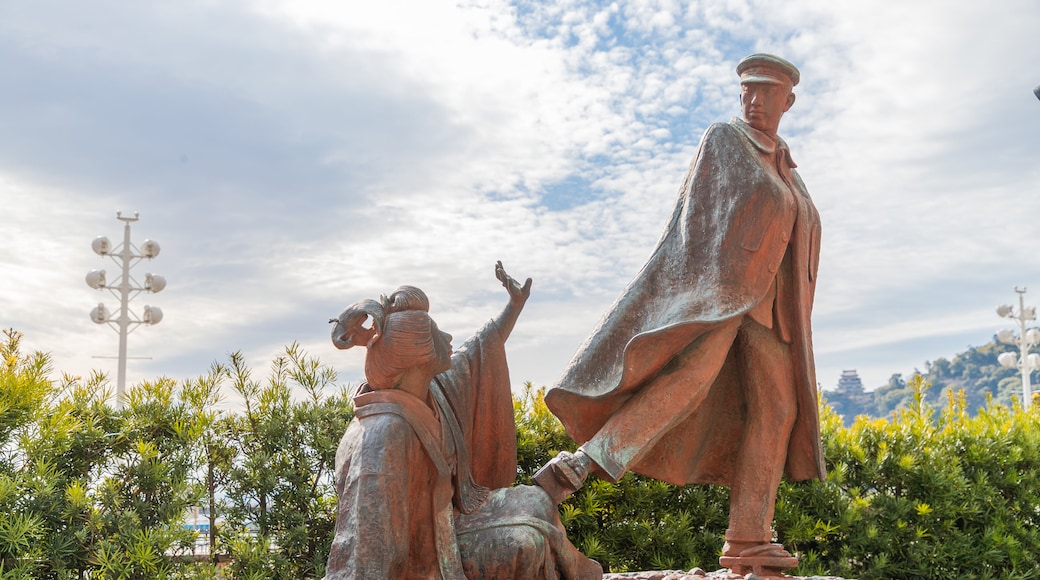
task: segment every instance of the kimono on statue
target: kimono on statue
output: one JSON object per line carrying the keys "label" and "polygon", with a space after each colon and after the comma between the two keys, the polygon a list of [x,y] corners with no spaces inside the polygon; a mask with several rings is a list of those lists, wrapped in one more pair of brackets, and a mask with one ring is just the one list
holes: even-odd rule
{"label": "kimono on statue", "polygon": [[327,580],[410,579],[463,579],[598,580],[603,576],[599,564],[584,557],[566,538],[555,503],[538,487],[524,486],[512,487],[517,471],[516,433],[504,342],[492,321],[451,356],[451,369],[434,376],[426,401],[396,389],[373,390],[363,383],[355,397],[355,416],[342,439],[336,455],[336,484],[339,500],[336,534],[329,559]]}

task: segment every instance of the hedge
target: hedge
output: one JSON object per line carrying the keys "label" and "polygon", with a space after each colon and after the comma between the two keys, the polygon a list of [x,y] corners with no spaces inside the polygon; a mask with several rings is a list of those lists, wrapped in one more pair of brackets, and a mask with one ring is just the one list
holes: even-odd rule
{"label": "hedge", "polygon": [[[232,563],[221,570],[224,578],[321,578],[335,515],[332,463],[338,438],[353,415],[349,397],[331,369],[292,344],[258,380],[237,352],[196,379],[178,382],[163,378],[133,386],[123,409],[111,405],[111,389],[105,376],[53,378],[48,355],[19,353],[20,334],[6,330],[0,354],[0,579],[163,578],[216,578],[215,564],[190,560],[195,534],[181,526],[187,506],[210,506],[223,520],[214,540],[216,551],[230,555]],[[821,400],[821,425],[828,472],[828,480],[781,484],[774,525],[777,539],[802,556],[802,564],[791,574],[876,578],[1040,578],[1040,413],[991,401],[972,415],[963,395],[951,395],[939,411],[926,402],[927,381],[917,375],[908,383],[914,391],[913,403],[885,419],[859,418],[849,427]],[[615,485],[594,479],[561,506],[561,515],[573,542],[612,572],[716,567],[727,522],[728,489],[707,485],[674,486],[630,474]],[[521,484],[556,453],[576,448],[544,404],[543,391],[529,385],[515,398]],[[222,412],[218,401],[230,393],[245,402],[245,412]]]}

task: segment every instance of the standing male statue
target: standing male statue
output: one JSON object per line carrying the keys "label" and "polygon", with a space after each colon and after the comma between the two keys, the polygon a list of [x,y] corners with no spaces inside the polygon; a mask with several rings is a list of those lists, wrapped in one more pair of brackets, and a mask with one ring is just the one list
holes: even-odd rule
{"label": "standing male statue", "polygon": [[777,490],[783,474],[794,481],[825,477],[819,425],[810,321],[818,264],[820,236],[819,215],[803,184],[786,143],[776,135],[781,116],[794,104],[799,72],[794,65],[771,54],[752,54],[738,63],[743,117],[709,127],[681,187],[673,215],[651,257],[575,355],[556,386],[550,389],[545,400],[581,447],[576,454],[560,454],[537,475],[538,482],[560,498],[579,488],[589,470],[615,482],[628,470],[676,484],[715,483],[731,487],[730,517],[721,563],[739,573],[774,574],[797,565],[797,559],[772,540],[771,526]]}

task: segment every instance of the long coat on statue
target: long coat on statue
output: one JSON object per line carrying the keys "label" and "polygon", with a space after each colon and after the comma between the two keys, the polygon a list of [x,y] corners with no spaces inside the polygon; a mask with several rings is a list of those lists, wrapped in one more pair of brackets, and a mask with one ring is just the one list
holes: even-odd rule
{"label": "long coat on statue", "polygon": [[[799,411],[788,448],[785,473],[792,480],[826,477],[821,447],[810,321],[818,265],[820,234],[820,219],[782,139],[775,141],[737,118],[728,123],[716,123],[708,129],[685,178],[672,217],[651,257],[582,345],[556,385],[546,394],[546,402],[576,441],[587,442],[633,396],[674,397],[676,389],[669,390],[669,377],[684,372],[685,354],[700,347],[699,339],[719,326],[749,316],[774,328],[790,348]],[[667,430],[629,469],[671,483],[732,483],[733,460],[742,442],[746,418],[739,372],[733,357],[723,355],[724,361],[702,404]]]}

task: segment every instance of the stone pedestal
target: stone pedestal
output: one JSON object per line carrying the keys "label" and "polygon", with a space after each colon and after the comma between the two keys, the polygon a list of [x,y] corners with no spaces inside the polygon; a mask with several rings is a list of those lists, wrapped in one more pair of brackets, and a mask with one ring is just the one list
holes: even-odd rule
{"label": "stone pedestal", "polygon": [[[604,575],[603,580],[760,580],[765,578],[754,574],[748,574],[744,576],[732,573],[729,569],[723,569],[712,572],[706,572],[698,567],[688,571],[648,571],[621,573],[609,573]],[[806,577],[785,575],[779,577],[775,576],[771,578],[781,578],[795,580],[845,580],[839,577],[827,576],[814,576]]]}

